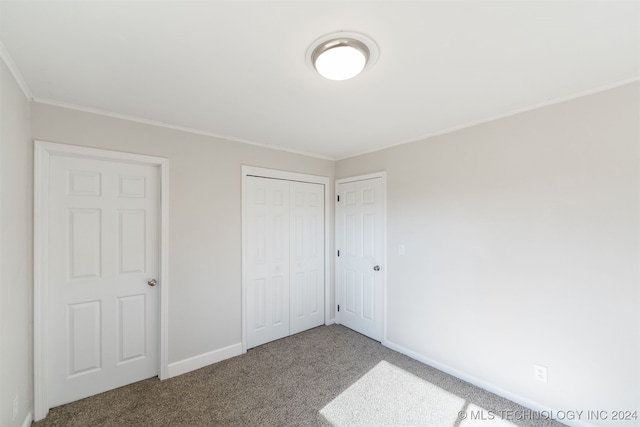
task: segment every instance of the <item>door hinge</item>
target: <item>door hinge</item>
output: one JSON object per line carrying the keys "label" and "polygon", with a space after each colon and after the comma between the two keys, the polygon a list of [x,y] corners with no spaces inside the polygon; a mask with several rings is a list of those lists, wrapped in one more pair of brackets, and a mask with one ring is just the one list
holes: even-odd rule
{"label": "door hinge", "polygon": [[338,194],[337,198],[337,202],[340,202],[340,197]]}
{"label": "door hinge", "polygon": [[340,305],[337,306],[337,310],[339,313],[340,309]]}
{"label": "door hinge", "polygon": [[337,256],[340,257],[340,252],[338,249],[337,254]]}

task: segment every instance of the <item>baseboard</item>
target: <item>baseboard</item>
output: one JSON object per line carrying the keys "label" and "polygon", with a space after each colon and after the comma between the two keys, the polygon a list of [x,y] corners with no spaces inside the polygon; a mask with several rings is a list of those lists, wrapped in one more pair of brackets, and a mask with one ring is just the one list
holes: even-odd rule
{"label": "baseboard", "polygon": [[233,357],[237,356],[242,354],[242,343],[238,343],[217,350],[169,364],[168,367],[168,378],[184,374],[221,361]]}
{"label": "baseboard", "polygon": [[[440,362],[431,359],[386,339],[382,344],[387,347],[446,373],[463,380],[483,389],[514,402],[534,411],[555,414],[563,411],[547,407],[537,402],[506,390],[488,382],[453,368]],[[561,419],[560,422],[571,427],[594,427],[594,425],[582,420],[575,420]]]}
{"label": "baseboard", "polygon": [[33,421],[33,416],[32,412],[29,412],[25,418],[24,423],[23,421],[22,427],[30,427]]}
{"label": "baseboard", "polygon": [[325,326],[328,326],[333,324],[336,323],[335,320],[335,318],[330,318],[326,323],[325,321]]}

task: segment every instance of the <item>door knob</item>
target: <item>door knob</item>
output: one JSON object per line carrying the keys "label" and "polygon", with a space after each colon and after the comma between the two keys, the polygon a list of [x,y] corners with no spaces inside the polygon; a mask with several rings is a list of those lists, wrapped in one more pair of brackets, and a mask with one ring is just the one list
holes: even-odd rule
{"label": "door knob", "polygon": [[148,285],[153,287],[157,285],[157,281],[154,279],[150,279],[152,280],[148,281]]}
{"label": "door knob", "polygon": [[377,265],[373,267],[374,272],[375,271],[379,271],[380,269],[381,268]]}

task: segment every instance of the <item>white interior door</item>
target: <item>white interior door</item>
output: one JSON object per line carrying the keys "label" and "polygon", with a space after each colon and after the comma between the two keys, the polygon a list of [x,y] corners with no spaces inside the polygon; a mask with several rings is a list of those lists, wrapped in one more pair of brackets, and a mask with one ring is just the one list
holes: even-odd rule
{"label": "white interior door", "polygon": [[290,214],[290,263],[291,267],[290,312],[290,335],[324,324],[324,186],[319,184],[296,182],[290,182],[291,201]]}
{"label": "white interior door", "polygon": [[245,179],[247,251],[247,322],[247,346],[251,348],[289,335],[289,216],[289,181],[251,177]]}
{"label": "white interior door", "polygon": [[244,269],[246,285],[246,317],[247,349],[324,324],[325,291],[324,284],[325,253],[324,248],[324,185],[252,176],[246,176],[244,187],[245,200],[246,264]]}
{"label": "white interior door", "polygon": [[52,407],[157,375],[158,371],[158,286],[152,287],[147,283],[159,275],[159,244],[160,180],[158,167],[57,155],[51,157],[49,172],[48,229],[48,267],[49,299],[48,307],[49,403]]}
{"label": "white interior door", "polygon": [[337,183],[337,193],[339,200],[336,205],[336,245],[339,252],[337,262],[339,298],[338,300],[339,310],[338,314],[340,323],[380,342],[383,335],[383,298],[384,224],[384,210],[382,177],[351,182]]}

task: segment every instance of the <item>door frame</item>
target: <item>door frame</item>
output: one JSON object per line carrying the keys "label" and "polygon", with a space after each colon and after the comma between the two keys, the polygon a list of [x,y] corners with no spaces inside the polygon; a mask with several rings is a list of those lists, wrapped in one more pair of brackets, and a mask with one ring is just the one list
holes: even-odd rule
{"label": "door frame", "polygon": [[[367,180],[370,179],[380,178],[382,183],[383,237],[382,272],[383,270],[382,279],[382,335],[382,344],[386,346],[387,338],[387,272],[388,268],[387,257],[387,175],[386,171],[382,171],[373,173],[345,178],[335,180],[335,185],[334,194],[339,194],[338,188],[340,184]],[[339,270],[338,265],[340,261],[336,252],[334,276],[335,283],[336,307],[336,323],[340,324],[340,312],[337,311],[337,306],[340,302],[341,288],[340,289]],[[334,241],[337,248],[339,240],[337,224],[338,209],[336,204],[334,223]]]}
{"label": "door frame", "polygon": [[49,410],[48,329],[48,298],[49,294],[48,271],[49,255],[48,250],[49,184],[49,176],[51,156],[58,155],[152,166],[159,167],[160,188],[159,271],[159,350],[159,358],[158,375],[161,380],[168,378],[168,336],[169,278],[168,269],[169,253],[168,249],[169,225],[169,160],[166,158],[78,146],[34,140],[34,265],[33,269],[34,281],[33,303],[34,341],[33,359],[34,363],[34,417],[36,421],[45,418]]}
{"label": "door frame", "polygon": [[247,272],[246,270],[248,265],[246,252],[247,244],[245,189],[246,176],[252,176],[292,181],[297,181],[324,185],[324,245],[325,249],[324,262],[324,286],[325,292],[324,315],[324,325],[334,323],[330,316],[330,290],[330,258],[330,204],[331,198],[329,185],[330,181],[329,177],[285,171],[245,165],[241,166],[241,183],[242,189],[241,193],[242,203],[242,273],[241,296],[242,316],[241,320],[242,338],[242,353],[247,353]]}

